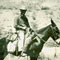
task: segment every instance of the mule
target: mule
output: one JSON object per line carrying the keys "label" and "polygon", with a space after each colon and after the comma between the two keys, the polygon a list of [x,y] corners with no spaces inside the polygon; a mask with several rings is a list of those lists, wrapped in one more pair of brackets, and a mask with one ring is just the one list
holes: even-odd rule
{"label": "mule", "polygon": [[38,33],[33,35],[35,36],[32,37],[32,38],[27,44],[24,48],[23,54],[24,53],[26,53],[29,57],[30,55],[30,60],[37,60],[40,52],[41,52],[44,45],[49,38],[50,36],[55,42],[59,37],[60,39],[60,33],[58,28],[52,19],[51,20],[51,24],[46,27],[43,28],[36,32]]}

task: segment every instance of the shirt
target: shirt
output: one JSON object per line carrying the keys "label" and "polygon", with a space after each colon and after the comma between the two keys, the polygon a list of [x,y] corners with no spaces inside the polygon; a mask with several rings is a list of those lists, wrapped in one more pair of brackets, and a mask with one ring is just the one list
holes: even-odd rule
{"label": "shirt", "polygon": [[[18,19],[15,19],[15,26],[19,25],[23,27],[30,27],[29,24],[27,17],[24,15],[22,16],[16,18]],[[18,27],[18,29],[19,29],[19,28]]]}

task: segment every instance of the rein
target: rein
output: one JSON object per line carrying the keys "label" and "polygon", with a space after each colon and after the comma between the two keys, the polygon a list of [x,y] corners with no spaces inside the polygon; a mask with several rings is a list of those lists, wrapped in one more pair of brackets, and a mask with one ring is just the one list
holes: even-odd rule
{"label": "rein", "polygon": [[36,35],[33,39],[37,36],[37,37],[43,41],[45,44],[46,41],[39,36],[38,33],[37,34],[34,30],[34,34]]}

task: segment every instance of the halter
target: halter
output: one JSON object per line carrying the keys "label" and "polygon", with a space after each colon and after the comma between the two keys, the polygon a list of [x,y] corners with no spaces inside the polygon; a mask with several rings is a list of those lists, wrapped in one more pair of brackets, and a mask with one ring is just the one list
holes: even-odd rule
{"label": "halter", "polygon": [[[56,37],[55,33],[56,33],[53,29],[52,25],[50,25],[51,31],[52,29],[52,34],[56,40]],[[38,33],[34,32],[36,36],[40,39],[45,43],[46,41],[39,36]]]}
{"label": "halter", "polygon": [[56,39],[56,32],[54,30],[52,26],[50,26],[52,31],[52,36],[53,34],[54,39]]}

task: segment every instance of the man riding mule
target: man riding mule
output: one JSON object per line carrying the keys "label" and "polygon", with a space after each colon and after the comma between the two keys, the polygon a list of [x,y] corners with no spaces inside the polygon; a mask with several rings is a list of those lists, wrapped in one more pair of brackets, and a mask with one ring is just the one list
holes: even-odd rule
{"label": "man riding mule", "polygon": [[[30,60],[37,60],[37,58],[38,58],[39,54],[40,53],[43,47],[44,43],[48,40],[49,37],[52,37],[54,41],[57,40],[58,38],[60,38],[60,33],[59,30],[53,20],[51,19],[51,24],[46,27],[45,27],[36,32],[31,29],[28,20],[25,14],[27,10],[27,9],[20,9],[21,12],[21,15],[16,19],[16,21],[15,21],[15,28],[17,32],[16,33],[18,35],[19,38],[17,43],[17,47],[15,52],[17,51],[16,55],[20,55],[21,53],[22,52],[28,55],[28,56],[30,56]],[[27,41],[27,43],[25,44],[25,41]],[[27,33],[27,37],[25,36],[26,34]],[[27,31],[28,31],[28,34]],[[41,35],[43,35],[41,36]],[[25,45],[24,44],[25,44]]]}
{"label": "man riding mule", "polygon": [[[23,50],[23,53],[28,54],[26,55],[30,56],[30,60],[37,60],[38,56],[39,56],[39,54],[41,51],[43,47],[45,42],[50,38],[48,37],[52,37],[54,41],[58,39],[59,37],[60,39],[60,33],[58,28],[52,19],[51,20],[51,24],[46,27],[43,28],[36,32],[31,29],[27,18],[25,14],[27,10],[28,9],[20,9],[21,13],[21,15],[16,19],[15,24],[15,28],[17,32],[16,33],[19,37],[17,45],[18,45],[16,49],[17,52],[16,55],[20,55]],[[25,45],[24,44],[26,40],[27,42]],[[27,33],[27,37],[25,36],[26,34]],[[28,33],[26,32],[28,31]],[[24,45],[24,47],[22,46]],[[42,35],[42,36],[41,37],[41,35]],[[25,40],[25,38],[26,38],[26,39]]]}
{"label": "man riding mule", "polygon": [[[24,48],[21,51],[23,51],[23,53],[27,54],[28,56],[30,56],[30,60],[37,60],[38,57],[40,52],[40,53],[44,45],[44,43],[49,39],[50,36],[55,41],[59,38],[60,38],[60,32],[57,26],[56,25],[53,20],[51,19],[51,24],[46,27],[45,27],[36,32],[35,31],[31,31],[29,30],[30,32],[32,32],[32,33],[30,33],[30,35],[28,36],[28,38],[27,37],[25,41],[27,41],[27,43],[24,45]],[[31,38],[29,38],[31,36]],[[42,35],[42,36],[41,36]],[[29,38],[29,39],[28,38]]]}
{"label": "man riding mule", "polygon": [[[26,33],[28,33],[30,29],[30,26],[27,18],[25,14],[27,10],[24,5],[20,10],[21,13],[20,13],[20,16],[17,19],[15,19],[15,29],[16,29],[16,34],[18,35],[19,39],[18,39],[18,43],[17,44],[18,46],[17,46],[18,54],[17,55],[20,54],[22,52],[23,46],[25,42],[25,35],[26,35]],[[27,31],[28,31],[28,32]]]}

